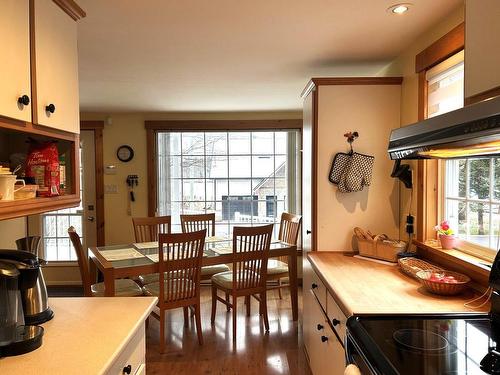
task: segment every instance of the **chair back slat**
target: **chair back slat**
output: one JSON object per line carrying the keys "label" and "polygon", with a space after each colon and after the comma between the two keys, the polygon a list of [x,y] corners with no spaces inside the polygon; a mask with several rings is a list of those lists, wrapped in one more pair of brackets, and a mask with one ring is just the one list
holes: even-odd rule
{"label": "chair back slat", "polygon": [[[281,216],[279,232],[278,239],[289,244],[297,245],[298,236],[301,224],[302,216],[283,212]],[[280,257],[279,259],[287,264],[288,260],[287,257]]]}
{"label": "chair back slat", "polygon": [[68,234],[75,250],[77,258],[84,291],[84,296],[88,297],[92,296],[91,289],[91,283],[88,262],[86,255],[84,251],[80,237],[73,226],[68,228]]}
{"label": "chair back slat", "polygon": [[160,304],[170,303],[199,297],[200,292],[201,264],[203,253],[206,233],[205,229],[200,231],[188,233],[164,234],[159,234],[159,280],[160,296],[166,296],[162,300],[160,297]]}
{"label": "chair back slat", "polygon": [[185,215],[180,215],[181,224],[183,233],[193,232],[198,231],[205,229],[207,230],[207,235],[211,236],[215,236],[215,213],[209,213],[207,214]]}
{"label": "chair back slat", "polygon": [[162,216],[160,217],[152,217],[136,218],[132,218],[134,228],[135,240],[137,242],[151,242],[158,241],[158,237],[160,233],[171,233],[171,216]]}
{"label": "chair back slat", "polygon": [[233,289],[238,290],[258,288],[266,285],[267,264],[271,239],[273,228],[273,224],[255,227],[234,227],[233,232],[233,253],[234,257],[233,268]]}

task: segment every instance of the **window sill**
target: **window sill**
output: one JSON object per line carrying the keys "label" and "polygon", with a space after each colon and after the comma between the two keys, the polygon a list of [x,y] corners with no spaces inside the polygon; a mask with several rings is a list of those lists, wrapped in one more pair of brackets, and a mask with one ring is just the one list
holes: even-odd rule
{"label": "window sill", "polygon": [[488,282],[490,271],[491,262],[486,261],[480,258],[465,253],[456,249],[446,250],[427,242],[425,243],[417,241],[413,241],[413,243],[417,248],[417,253],[423,258],[444,268],[465,274],[471,278],[475,284],[477,284],[482,287],[488,287]]}
{"label": "window sill", "polygon": [[76,261],[48,261],[48,263],[47,264],[43,266],[43,268],[60,267],[78,267],[78,262]]}

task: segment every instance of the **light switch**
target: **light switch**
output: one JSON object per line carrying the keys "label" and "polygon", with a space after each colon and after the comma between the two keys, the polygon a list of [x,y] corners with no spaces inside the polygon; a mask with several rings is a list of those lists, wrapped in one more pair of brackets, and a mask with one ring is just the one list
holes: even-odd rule
{"label": "light switch", "polygon": [[115,184],[107,184],[104,186],[104,190],[105,194],[117,194],[118,192],[117,185]]}

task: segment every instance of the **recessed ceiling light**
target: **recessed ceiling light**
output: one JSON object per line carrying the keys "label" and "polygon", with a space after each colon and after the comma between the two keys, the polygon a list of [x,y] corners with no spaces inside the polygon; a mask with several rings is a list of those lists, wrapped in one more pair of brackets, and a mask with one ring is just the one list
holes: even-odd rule
{"label": "recessed ceiling light", "polygon": [[412,4],[408,3],[399,3],[401,4],[396,4],[391,6],[386,10],[394,14],[398,14],[398,15],[406,13],[409,9]]}

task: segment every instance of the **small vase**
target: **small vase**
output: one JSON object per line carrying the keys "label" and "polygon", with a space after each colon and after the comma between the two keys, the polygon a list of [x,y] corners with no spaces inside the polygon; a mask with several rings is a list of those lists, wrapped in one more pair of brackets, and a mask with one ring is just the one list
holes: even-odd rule
{"label": "small vase", "polygon": [[453,248],[455,244],[455,237],[452,235],[448,235],[440,234],[439,237],[441,244],[441,248],[447,250],[453,249]]}

